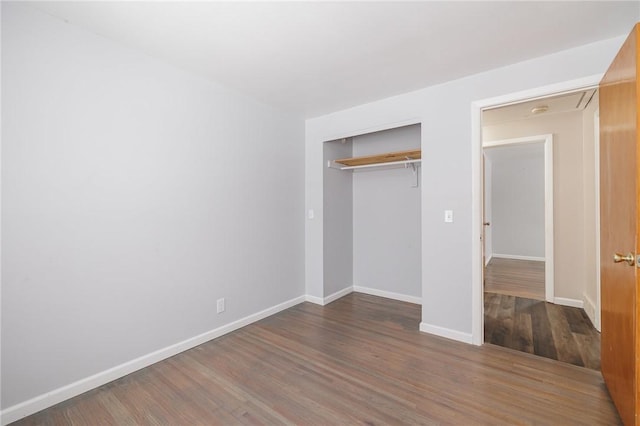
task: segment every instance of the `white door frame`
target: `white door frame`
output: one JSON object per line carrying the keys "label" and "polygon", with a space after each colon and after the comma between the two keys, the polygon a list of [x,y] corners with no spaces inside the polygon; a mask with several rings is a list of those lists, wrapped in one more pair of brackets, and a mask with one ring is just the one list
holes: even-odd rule
{"label": "white door frame", "polygon": [[554,258],[553,249],[554,245],[553,208],[553,134],[539,135],[485,142],[482,143],[483,150],[501,146],[514,146],[537,143],[543,143],[544,147],[544,209],[545,269],[545,300],[549,302],[554,302]]}
{"label": "white door frame", "polygon": [[548,97],[590,88],[597,87],[604,74],[596,74],[590,76],[504,95],[475,101],[471,103],[471,162],[472,210],[471,236],[472,240],[471,248],[472,286],[472,344],[481,345],[484,341],[483,283],[482,246],[481,234],[482,224],[482,203],[483,199],[482,188],[482,110],[493,107],[502,106],[540,98]]}
{"label": "white door frame", "polygon": [[596,255],[596,295],[595,320],[595,328],[599,331],[601,331],[601,283],[600,246],[601,233],[600,226],[600,169],[600,145],[599,106],[594,113],[594,135],[595,157],[595,200],[596,210],[595,215],[596,231],[595,235]]}

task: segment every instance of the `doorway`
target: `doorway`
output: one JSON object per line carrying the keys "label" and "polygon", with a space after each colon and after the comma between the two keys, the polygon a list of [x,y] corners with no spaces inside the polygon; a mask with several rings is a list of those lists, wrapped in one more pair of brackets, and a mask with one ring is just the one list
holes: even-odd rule
{"label": "doorway", "polygon": [[[499,100],[480,108],[478,139],[485,138],[477,157],[505,162],[505,157],[510,157],[507,169],[511,169],[510,197],[532,202],[524,195],[529,193],[540,202],[540,198],[523,177],[513,173],[519,170],[530,180],[541,173],[519,163],[513,154],[494,154],[485,142],[522,135],[524,129],[552,134],[550,154],[555,153],[559,158],[548,168],[553,179],[554,168],[560,179],[556,184],[558,208],[546,215],[550,224],[554,224],[554,215],[559,221],[558,235],[546,239],[550,246],[549,255],[540,256],[540,244],[535,244],[535,236],[530,233],[537,224],[529,222],[519,206],[512,206],[506,220],[511,222],[510,238],[511,252],[503,253],[505,245],[488,252],[489,267],[492,261],[529,263],[526,267],[549,260],[558,262],[559,269],[554,272],[552,267],[544,271],[545,297],[520,297],[516,295],[485,297],[485,287],[481,285],[482,336],[474,335],[474,342],[500,343],[519,329],[529,332],[522,340],[516,333],[512,338],[525,346],[517,349],[592,368],[599,368],[599,335],[591,323],[595,321],[596,290],[582,288],[588,262],[593,271],[588,280],[593,283],[596,273],[596,210],[595,172],[597,156],[593,147],[587,149],[582,146],[583,131],[589,127],[584,119],[586,107],[595,99],[588,112],[591,118],[590,129],[593,138],[595,114],[597,110],[596,88],[585,85],[574,90],[558,90],[532,96]],[[496,237],[492,232],[496,217],[483,218],[482,202],[492,201],[482,188],[479,195],[478,212],[481,246],[479,252]],[[496,111],[516,119],[514,124],[496,125],[495,120]],[[567,133],[565,122],[576,123],[578,144]],[[507,269],[516,275],[516,283],[523,286],[527,284],[512,265]],[[484,266],[480,253],[480,275],[485,279]],[[587,305],[592,306],[590,319],[582,309]],[[530,125],[534,123],[546,123],[541,130]],[[534,152],[533,141],[529,140],[529,150]],[[523,241],[529,243],[530,247],[523,247]],[[549,196],[550,206],[555,197]],[[533,204],[529,209],[540,210]],[[474,332],[477,319],[474,314]],[[538,165],[542,162],[538,153]],[[549,344],[540,342],[546,338]],[[503,346],[511,347],[507,341]],[[557,293],[553,285],[555,279]]]}
{"label": "doorway", "polygon": [[484,171],[484,229],[483,246],[485,262],[485,287],[490,285],[492,292],[554,302],[554,263],[553,150],[553,134],[542,135],[492,141],[483,141]]}

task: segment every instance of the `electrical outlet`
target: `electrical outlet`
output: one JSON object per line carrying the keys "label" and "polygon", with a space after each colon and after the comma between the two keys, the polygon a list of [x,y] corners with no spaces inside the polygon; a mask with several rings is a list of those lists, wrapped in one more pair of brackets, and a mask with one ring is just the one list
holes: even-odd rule
{"label": "electrical outlet", "polygon": [[217,300],[217,313],[219,314],[225,311],[225,299],[223,298]]}

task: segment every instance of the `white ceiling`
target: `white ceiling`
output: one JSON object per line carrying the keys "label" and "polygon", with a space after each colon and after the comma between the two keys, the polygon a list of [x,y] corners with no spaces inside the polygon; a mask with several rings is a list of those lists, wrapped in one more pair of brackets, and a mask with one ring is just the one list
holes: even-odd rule
{"label": "white ceiling", "polygon": [[[569,112],[584,110],[591,101],[593,97],[597,95],[597,89],[589,89],[587,90],[580,90],[575,92],[528,101],[491,109],[484,110],[482,116],[482,122],[483,126],[495,125],[502,123],[517,121],[530,118]],[[548,109],[544,112],[536,114],[531,110],[537,107],[547,107]]]}
{"label": "white ceiling", "polygon": [[628,33],[640,16],[640,2],[576,2],[205,2],[33,2],[28,4],[52,15],[230,87],[275,106],[312,117],[580,45]]}

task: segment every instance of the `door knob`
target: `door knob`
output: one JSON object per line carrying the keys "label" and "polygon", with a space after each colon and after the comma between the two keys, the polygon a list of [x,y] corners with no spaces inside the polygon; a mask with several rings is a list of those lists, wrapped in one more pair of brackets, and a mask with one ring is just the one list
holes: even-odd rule
{"label": "door knob", "polygon": [[627,255],[623,255],[619,253],[615,253],[613,257],[614,262],[617,263],[626,262],[631,266],[635,265],[634,264],[634,256],[630,251]]}

